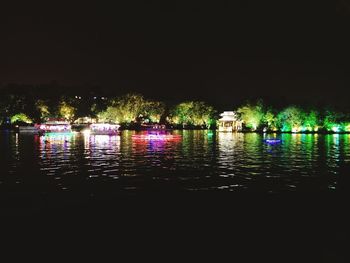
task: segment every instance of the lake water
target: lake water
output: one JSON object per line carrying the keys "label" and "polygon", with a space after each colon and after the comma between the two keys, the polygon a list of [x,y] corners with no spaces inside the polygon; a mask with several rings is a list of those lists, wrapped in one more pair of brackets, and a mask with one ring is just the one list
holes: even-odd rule
{"label": "lake water", "polygon": [[[1,166],[0,189],[1,193],[29,193],[78,192],[92,194],[100,192],[123,193],[131,193],[141,191],[259,191],[268,192],[303,191],[336,191],[341,168],[350,162],[350,135],[284,134],[275,135],[271,134],[239,133],[214,133],[206,131],[174,131],[173,133],[182,137],[172,140],[140,140],[134,137],[135,131],[123,131],[120,136],[86,135],[79,133],[49,135],[43,136],[19,134],[8,132],[0,132],[0,162]],[[267,138],[282,138],[282,143],[268,144],[263,140]]]}
{"label": "lake water", "polygon": [[[297,134],[265,135],[250,133],[209,133],[205,131],[173,131],[181,138],[172,140],[141,140],[133,137],[134,131],[123,131],[121,136],[90,136],[82,134],[39,136],[0,132],[0,196],[2,216],[9,214],[18,220],[14,227],[3,226],[9,229],[17,244],[20,236],[12,233],[13,229],[33,229],[26,246],[30,243],[45,222],[44,228],[50,237],[58,238],[51,232],[64,222],[72,228],[64,238],[70,240],[70,234],[82,228],[82,239],[87,242],[86,246],[95,249],[97,243],[107,239],[103,235],[96,239],[92,238],[91,232],[94,227],[98,233],[111,234],[113,247],[115,240],[120,240],[128,246],[138,244],[144,248],[145,244],[152,244],[152,249],[164,250],[160,243],[173,252],[174,246],[179,251],[187,251],[207,256],[207,251],[215,251],[215,258],[228,252],[231,257],[237,257],[237,251],[242,251],[244,258],[255,253],[260,258],[264,255],[251,247],[257,246],[271,262],[271,256],[279,252],[279,261],[292,257],[294,262],[301,262],[309,255],[307,262],[314,262],[317,255],[330,262],[346,262],[335,260],[341,255],[342,243],[345,247],[348,235],[341,226],[349,222],[346,216],[348,198],[343,198],[339,210],[335,211],[333,202],[316,194],[317,203],[303,198],[298,202],[282,199],[281,195],[267,194],[275,197],[282,202],[263,203],[254,197],[247,202],[252,192],[275,193],[295,192],[318,193],[335,193],[339,188],[339,180],[344,174],[344,168],[350,163],[350,135],[317,135]],[[175,195],[176,202],[169,201],[163,193],[192,193],[196,196],[208,195],[204,202],[197,202],[185,195],[184,202],[177,202],[179,195]],[[161,193],[161,197],[139,202],[144,196],[137,193]],[[283,141],[277,144],[267,144],[263,140],[275,136]],[[34,215],[36,224],[28,224],[21,215]],[[151,204],[160,199],[167,201],[151,210]],[[136,202],[126,202],[126,195],[139,197]],[[229,193],[213,202],[218,192]],[[52,245],[51,239],[42,238],[43,242]],[[72,237],[74,249],[80,243]],[[149,238],[154,236],[159,243],[150,242]],[[231,193],[248,193],[248,195],[237,195]],[[157,236],[155,229],[164,234]],[[111,218],[112,210],[117,215]],[[218,252],[212,249],[219,246]],[[76,220],[71,219],[80,214]],[[111,233],[114,226],[117,230]]]}

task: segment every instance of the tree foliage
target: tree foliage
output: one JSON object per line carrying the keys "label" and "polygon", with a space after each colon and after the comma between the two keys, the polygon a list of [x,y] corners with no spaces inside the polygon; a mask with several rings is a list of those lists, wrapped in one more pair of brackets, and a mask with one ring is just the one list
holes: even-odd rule
{"label": "tree foliage", "polygon": [[276,131],[278,126],[278,120],[276,114],[270,109],[266,111],[263,118],[263,122],[265,123],[265,127],[269,130]]}
{"label": "tree foliage", "polygon": [[262,123],[264,119],[265,115],[264,114],[264,109],[262,103],[258,103],[254,105],[251,104],[247,104],[238,108],[237,112],[241,115],[241,118],[246,127],[254,131],[258,129]]}
{"label": "tree foliage", "polygon": [[172,109],[169,118],[168,116],[168,121],[173,124],[184,125],[205,126],[209,128],[211,125],[215,124],[215,120],[214,115],[215,117],[216,112],[212,106],[206,104],[205,102],[190,101],[188,102],[184,102],[177,105]]}
{"label": "tree foliage", "polygon": [[108,106],[106,110],[98,114],[98,119],[102,121],[121,123],[128,123],[135,122],[141,113],[142,107],[144,103],[144,97],[138,94],[127,94],[127,95],[120,97],[115,98],[110,101],[110,106]]}
{"label": "tree foliage", "polygon": [[283,131],[299,131],[300,127],[302,127],[303,121],[305,117],[305,115],[303,111],[299,108],[294,106],[286,107],[283,111],[278,114],[278,120],[279,128]]}
{"label": "tree foliage", "polygon": [[142,113],[145,119],[152,123],[158,123],[162,120],[161,119],[165,113],[166,107],[164,103],[163,102],[153,101],[146,101],[144,104],[143,108]]}
{"label": "tree foliage", "polygon": [[59,104],[58,113],[59,111],[59,116],[67,120],[72,121],[74,120],[76,116],[77,109],[74,105],[73,107],[73,103],[69,103],[71,102],[65,100],[61,100],[61,101]]}
{"label": "tree foliage", "polygon": [[141,119],[142,120],[148,122],[156,123],[160,121],[165,112],[165,104],[161,102],[155,101],[146,100],[142,95],[136,94],[126,94],[126,95],[112,99],[109,104],[106,110],[102,111],[97,114],[99,121],[122,123],[126,124],[136,122]]}
{"label": "tree foliage", "polygon": [[50,112],[48,104],[43,100],[38,100],[35,105],[40,115],[40,119],[43,120],[44,120],[49,117],[50,117]]}
{"label": "tree foliage", "polygon": [[302,131],[318,131],[320,124],[320,117],[318,112],[314,110],[309,111],[311,112],[305,113],[303,122]]}
{"label": "tree foliage", "polygon": [[[13,122],[45,121],[49,117],[57,118],[62,117],[72,122],[79,117],[88,117],[97,118],[102,122],[115,122],[124,124],[157,123],[162,123],[166,121],[171,124],[186,127],[214,127],[218,118],[213,107],[201,101],[188,101],[180,103],[169,109],[167,105],[159,101],[148,100],[141,95],[132,93],[106,100],[106,97],[102,97],[97,90],[94,94],[77,95],[76,91],[66,91],[62,97],[57,96],[51,92],[46,92],[48,88],[41,88],[39,93],[34,93],[29,89],[22,90],[12,87],[5,91],[0,88],[0,124],[8,125],[9,119]],[[336,110],[322,109],[312,110],[294,106],[290,106],[280,110],[267,107],[261,101],[242,105],[237,111],[247,130],[267,131],[298,132],[314,132],[318,131],[339,132],[350,132],[350,116]],[[134,125],[125,125],[129,128]]]}
{"label": "tree foliage", "polygon": [[19,113],[14,115],[13,115],[10,120],[12,124],[13,123],[25,123],[29,124],[33,122],[32,119],[25,114],[23,113]]}

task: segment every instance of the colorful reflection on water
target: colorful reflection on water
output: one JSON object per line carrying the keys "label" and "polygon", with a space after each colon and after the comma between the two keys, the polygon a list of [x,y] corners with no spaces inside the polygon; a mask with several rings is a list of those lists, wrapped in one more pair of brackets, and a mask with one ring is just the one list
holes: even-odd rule
{"label": "colorful reflection on water", "polygon": [[87,148],[99,148],[97,149],[109,148],[114,147],[119,148],[120,144],[120,136],[118,135],[93,135],[87,134],[89,135],[84,135],[84,140],[86,149]]}
{"label": "colorful reflection on water", "polygon": [[[271,134],[239,133],[223,133],[208,131],[173,131],[173,140],[136,139],[135,135],[145,134],[132,131],[123,131],[121,135],[93,135],[78,133],[54,133],[41,136],[10,133],[0,133],[1,155],[0,162],[5,171],[0,178],[0,187],[11,184],[32,187],[32,180],[28,173],[35,174],[36,185],[41,185],[43,191],[66,191],[82,188],[88,191],[121,191],[136,190],[172,188],[186,190],[262,191],[270,192],[289,191],[335,190],[342,167],[350,164],[350,134],[321,135],[313,134]],[[266,143],[266,140],[280,139],[281,143]]]}

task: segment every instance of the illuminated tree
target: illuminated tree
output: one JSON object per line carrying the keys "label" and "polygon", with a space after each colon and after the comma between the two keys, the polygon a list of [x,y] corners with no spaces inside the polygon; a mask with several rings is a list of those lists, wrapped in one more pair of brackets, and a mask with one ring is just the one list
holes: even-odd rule
{"label": "illuminated tree", "polygon": [[191,117],[193,124],[197,126],[202,125],[207,127],[208,128],[215,123],[214,117],[215,111],[213,107],[208,105],[204,102],[194,102],[192,112],[193,110],[193,114]]}
{"label": "illuminated tree", "polygon": [[264,118],[264,112],[263,108],[262,103],[258,103],[255,105],[248,104],[238,108],[237,112],[241,115],[241,118],[244,123],[246,127],[254,131],[254,130],[258,129],[262,122]]}
{"label": "illuminated tree", "polygon": [[328,131],[337,132],[341,132],[348,131],[348,119],[345,114],[339,113],[341,112],[336,112],[328,110],[325,113],[324,119],[323,122],[323,127]]}
{"label": "illuminated tree", "polygon": [[319,113],[313,110],[306,114],[305,114],[303,123],[302,127],[302,131],[318,131],[320,123],[320,118]]}
{"label": "illuminated tree", "polygon": [[350,122],[347,122],[344,126],[344,131],[349,132],[350,132]]}
{"label": "illuminated tree", "polygon": [[92,105],[90,107],[90,116],[93,117],[97,117],[98,115],[106,110],[107,105],[105,105],[104,100],[103,102],[95,103],[97,102],[92,103]]}
{"label": "illuminated tree", "polygon": [[190,122],[190,111],[192,103],[190,102],[186,102],[176,105],[171,111],[170,116],[167,118],[170,123],[175,124],[183,125],[191,123]]}
{"label": "illuminated tree", "polygon": [[166,108],[164,103],[155,101],[146,101],[143,106],[142,113],[142,115],[152,123],[159,123],[161,119],[165,112],[165,108]]}
{"label": "illuminated tree", "polygon": [[40,110],[36,107],[40,104],[37,104],[38,100],[30,93],[26,93],[20,94],[15,92],[13,93],[9,92],[9,93],[0,95],[0,114],[1,118],[10,118],[15,115],[22,113],[28,116],[32,120],[37,121],[40,117]]}
{"label": "illuminated tree", "polygon": [[303,122],[305,118],[305,114],[300,108],[293,106],[289,106],[291,107],[286,108],[281,112],[279,113],[277,117],[279,126],[283,132],[298,132],[302,130],[302,128]]}
{"label": "illuminated tree", "polygon": [[273,113],[272,110],[267,110],[263,118],[263,122],[266,123],[268,129],[274,131],[278,130],[277,129],[278,122],[276,114]]}
{"label": "illuminated tree", "polygon": [[45,103],[46,102],[42,100],[38,100],[35,104],[37,110],[39,111],[40,115],[40,119],[43,120],[49,117],[50,117],[50,115],[49,106]]}
{"label": "illuminated tree", "polygon": [[118,108],[109,106],[105,111],[102,111],[97,114],[97,119],[98,117],[99,122],[107,122],[122,123],[123,121],[122,113],[120,113]]}
{"label": "illuminated tree", "polygon": [[184,102],[177,105],[172,109],[169,118],[168,116],[168,121],[174,124],[183,125],[206,126],[208,129],[210,126],[215,124],[215,120],[214,116],[216,111],[210,106],[203,102],[189,101],[191,102]]}
{"label": "illuminated tree", "polygon": [[71,104],[63,100],[60,101],[58,110],[60,117],[61,117],[67,120],[72,121],[73,121],[76,115],[77,109],[76,107],[75,107]]}
{"label": "illuminated tree", "polygon": [[16,123],[20,122],[29,124],[33,122],[26,114],[22,113],[18,113],[18,114],[13,115],[10,120],[11,120],[11,123]]}
{"label": "illuminated tree", "polygon": [[146,102],[142,95],[136,94],[128,94],[121,97],[116,98],[111,100],[110,104],[105,111],[98,113],[98,117],[100,121],[109,121],[119,123],[127,123],[136,122],[137,118],[142,115],[144,107]]}

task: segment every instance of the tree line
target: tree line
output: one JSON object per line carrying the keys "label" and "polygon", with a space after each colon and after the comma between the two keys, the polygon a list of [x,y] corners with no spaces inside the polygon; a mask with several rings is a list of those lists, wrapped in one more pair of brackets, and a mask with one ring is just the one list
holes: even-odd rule
{"label": "tree line", "polygon": [[0,100],[0,115],[1,123],[7,122],[16,123],[39,123],[51,118],[62,118],[71,122],[84,117],[94,118],[101,122],[108,122],[119,123],[125,127],[133,127],[139,124],[146,124],[165,123],[176,127],[209,128],[213,128],[216,124],[215,118],[217,113],[213,107],[202,101],[188,101],[169,106],[160,101],[150,100],[139,94],[130,93],[122,96],[114,97],[108,99],[104,97],[83,98],[79,96],[63,96],[58,99],[42,99],[34,100],[21,95],[18,96],[14,95],[2,96]]}
{"label": "tree line", "polygon": [[288,106],[279,110],[274,109],[265,105],[261,100],[256,103],[248,103],[238,108],[237,112],[244,124],[246,130],[257,131],[270,131],[293,132],[350,132],[350,114],[333,110],[332,108],[324,109],[304,108],[299,106],[293,105]]}
{"label": "tree line", "polygon": [[[83,117],[95,118],[100,122],[110,122],[119,123],[126,128],[132,128],[136,125],[159,123],[171,125],[175,128],[216,128],[220,117],[219,112],[205,102],[201,101],[185,101],[171,106],[161,101],[147,99],[140,94],[130,93],[125,95],[108,98],[96,96],[91,97],[67,96],[37,99],[29,95],[5,93],[0,96],[0,124],[11,123],[38,123],[43,122],[49,118],[63,118],[71,122]],[[254,103],[246,103],[235,109],[226,109],[235,111],[242,122],[245,131],[318,132],[324,131],[331,132],[350,132],[350,114],[329,109],[308,109],[293,105],[280,109],[276,109],[264,104],[262,100]]]}

